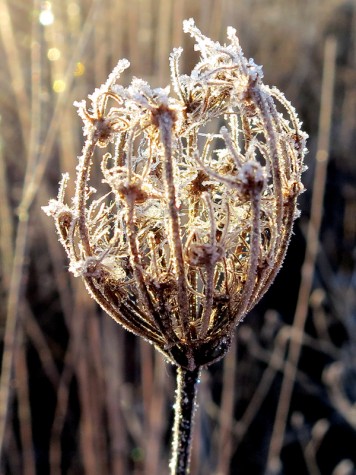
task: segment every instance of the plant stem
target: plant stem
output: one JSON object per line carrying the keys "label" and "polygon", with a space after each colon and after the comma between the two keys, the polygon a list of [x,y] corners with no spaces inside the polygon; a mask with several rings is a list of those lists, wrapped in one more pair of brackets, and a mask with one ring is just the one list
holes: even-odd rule
{"label": "plant stem", "polygon": [[191,371],[178,366],[177,373],[177,384],[175,406],[174,405],[175,415],[173,433],[172,456],[170,465],[171,471],[171,475],[186,475],[189,473],[192,439],[192,432],[194,417],[196,396],[199,379],[200,371],[199,367]]}

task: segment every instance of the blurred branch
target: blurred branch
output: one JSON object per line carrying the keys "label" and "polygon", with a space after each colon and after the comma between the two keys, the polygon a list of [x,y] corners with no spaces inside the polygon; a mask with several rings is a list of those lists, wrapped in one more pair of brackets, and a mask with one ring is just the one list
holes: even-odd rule
{"label": "blurred branch", "polygon": [[[18,309],[24,288],[24,269],[28,230],[28,216],[21,216],[18,224],[12,265],[7,307],[7,311],[1,372],[0,391],[0,464],[2,460],[5,434],[10,400],[13,394],[13,389],[11,382],[13,375],[13,368],[19,317]],[[30,170],[30,166],[37,150],[39,132],[41,127],[39,106],[40,108],[39,91],[40,75],[32,75],[32,85],[31,108],[29,106],[29,99],[26,94],[24,71],[21,66],[18,49],[15,41],[11,18],[6,0],[1,0],[0,5],[0,30],[5,48],[7,52],[9,67],[18,108],[19,117],[22,130],[25,154],[27,158],[27,174]],[[31,62],[32,69],[36,69],[37,62],[36,47]],[[35,19],[32,26],[33,40],[37,39],[36,32]],[[30,138],[25,134],[31,121]],[[36,0],[33,7],[36,7]]]}
{"label": "blurred branch", "polygon": [[32,433],[33,426],[32,421],[30,403],[30,397],[28,383],[29,378],[26,357],[26,348],[22,341],[18,346],[15,360],[15,368],[18,403],[18,413],[20,430],[21,444],[21,449],[23,461],[23,475],[36,475],[35,454]]}
{"label": "blurred branch", "polygon": [[93,0],[91,8],[83,25],[80,37],[68,64],[64,81],[66,84],[66,89],[58,97],[46,137],[42,144],[37,162],[35,168],[31,169],[31,173],[26,173],[23,196],[19,208],[19,216],[26,215],[36,195],[50,158],[53,147],[58,137],[58,131],[62,121],[63,112],[68,105],[69,94],[74,77],[73,73],[77,61],[83,54],[88,42],[89,37],[92,33],[99,7],[102,5],[100,0]]}
{"label": "blurred branch", "polygon": [[337,43],[335,37],[328,37],[325,44],[323,78],[322,84],[318,142],[315,173],[312,194],[311,213],[308,227],[305,259],[302,268],[302,277],[294,319],[292,331],[295,332],[296,337],[291,339],[285,367],[283,380],[269,450],[267,466],[267,474],[279,473],[279,458],[282,449],[287,420],[302,344],[302,337],[308,312],[309,298],[312,288],[315,265],[318,249],[318,242],[323,210],[323,201],[325,189],[329,149],[330,134],[333,105],[336,52]]}
{"label": "blurred branch", "polygon": [[229,468],[233,450],[233,440],[232,436],[234,421],[234,402],[236,398],[235,391],[235,379],[237,362],[236,349],[236,339],[233,339],[231,347],[223,362],[223,385],[222,396],[219,425],[219,435],[217,455],[217,475],[223,475],[229,473]]}
{"label": "blurred branch", "polygon": [[[30,107],[28,95],[26,93],[26,80],[24,76],[23,65],[22,65],[12,20],[9,7],[7,0],[0,0],[0,35],[5,52],[11,79],[11,85],[14,93],[16,105],[16,110],[19,116],[23,143],[23,147],[27,150],[28,137],[27,135],[30,128],[30,118],[29,113]],[[34,5],[34,9],[36,9],[36,5]]]}
{"label": "blurred branch", "polygon": [[[6,174],[6,165],[3,150],[2,125],[1,116],[0,118],[0,204],[1,202],[0,211],[0,220],[1,224],[0,233],[0,259],[2,270],[2,279],[5,293],[8,293],[10,284],[10,279],[13,254],[13,244],[12,239],[13,233],[12,214],[8,191],[8,182]],[[1,320],[1,328],[3,324]]]}

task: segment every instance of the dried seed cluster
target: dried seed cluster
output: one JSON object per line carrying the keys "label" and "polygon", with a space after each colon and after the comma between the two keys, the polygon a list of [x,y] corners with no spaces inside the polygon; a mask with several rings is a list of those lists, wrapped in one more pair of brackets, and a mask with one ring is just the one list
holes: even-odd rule
{"label": "dried seed cluster", "polygon": [[[277,89],[262,84],[262,68],[244,57],[233,27],[227,29],[228,45],[222,45],[203,36],[191,19],[184,22],[184,30],[194,38],[201,58],[189,76],[179,73],[179,59],[183,49],[175,49],[170,57],[171,76],[175,97],[171,97],[169,88],[153,89],[143,80],[134,78],[127,89],[116,82],[129,64],[127,60],[120,61],[105,83],[90,96],[91,108],[84,101],[75,104],[84,123],[85,145],[77,168],[76,191],[72,206],[63,203],[68,176],[64,175],[57,200],[51,200],[44,212],[54,217],[60,238],[70,260],[70,271],[83,279],[88,290],[105,311],[126,328],[150,341],[171,361],[190,370],[217,360],[227,352],[234,328],[260,299],[274,279],[283,261],[296,215],[296,201],[303,188],[301,181],[306,136],[292,106]],[[91,187],[91,175],[101,173],[106,190],[101,194]]]}

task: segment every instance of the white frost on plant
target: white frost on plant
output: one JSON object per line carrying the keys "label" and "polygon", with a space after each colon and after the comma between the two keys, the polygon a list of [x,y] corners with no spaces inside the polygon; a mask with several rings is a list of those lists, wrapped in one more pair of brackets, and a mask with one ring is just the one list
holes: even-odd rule
{"label": "white frost on plant", "polygon": [[[89,101],[74,102],[84,125],[85,146],[78,160],[75,196],[70,206],[65,204],[64,194],[67,178],[63,180],[57,200],[51,200],[44,211],[54,218],[61,241],[68,254],[71,272],[84,280],[90,293],[109,314],[127,328],[154,343],[169,360],[190,369],[218,360],[227,351],[233,330],[267,290],[282,264],[297,213],[297,199],[303,188],[301,181],[306,137],[294,109],[278,89],[263,85],[263,68],[244,56],[234,28],[227,28],[227,44],[220,44],[203,35],[191,18],[183,23],[183,28],[195,41],[200,58],[189,74],[180,74],[181,48],[175,48],[170,56],[171,86],[153,89],[147,81],[134,77],[127,88],[118,83],[120,76],[130,66],[127,60],[120,60],[105,83],[89,95]],[[93,177],[102,182],[95,193],[92,187]]]}

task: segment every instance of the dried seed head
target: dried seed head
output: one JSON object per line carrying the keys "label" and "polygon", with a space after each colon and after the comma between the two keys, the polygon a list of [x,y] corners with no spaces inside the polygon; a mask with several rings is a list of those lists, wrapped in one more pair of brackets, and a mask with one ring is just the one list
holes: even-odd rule
{"label": "dried seed head", "polygon": [[[226,354],[235,327],[259,300],[271,284],[283,261],[296,215],[296,199],[303,189],[301,182],[306,137],[294,109],[279,91],[263,84],[262,68],[244,57],[234,29],[228,28],[229,45],[222,45],[207,38],[196,27],[193,20],[186,20],[183,29],[195,39],[201,59],[188,76],[179,74],[179,60],[182,50],[175,48],[170,58],[172,84],[176,97],[171,97],[169,89],[153,89],[143,80],[135,78],[127,89],[118,84],[119,75],[129,66],[126,60],[120,61],[105,83],[90,96],[91,106],[87,107],[85,101],[76,104],[84,125],[86,141],[77,169],[76,192],[72,208],[64,204],[64,191],[67,178],[63,180],[57,201],[53,200],[45,211],[55,219],[61,239],[70,260],[70,270],[83,279],[90,293],[110,315],[128,329],[152,342],[171,361],[190,369],[213,362]],[[102,193],[91,188],[89,180],[101,170],[105,189]],[[108,148],[100,163],[92,156],[98,146]]]}

